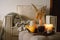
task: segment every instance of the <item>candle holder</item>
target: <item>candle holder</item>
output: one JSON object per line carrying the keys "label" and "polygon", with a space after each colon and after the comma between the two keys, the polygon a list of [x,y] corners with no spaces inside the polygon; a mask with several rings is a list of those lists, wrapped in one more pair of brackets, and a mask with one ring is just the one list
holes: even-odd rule
{"label": "candle holder", "polygon": [[46,24],[53,24],[55,31],[56,33],[57,29],[57,16],[46,15]]}

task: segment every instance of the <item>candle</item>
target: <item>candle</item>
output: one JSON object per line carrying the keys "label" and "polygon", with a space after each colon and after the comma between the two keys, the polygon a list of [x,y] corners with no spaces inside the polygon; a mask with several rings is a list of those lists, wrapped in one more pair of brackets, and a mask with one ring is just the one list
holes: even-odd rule
{"label": "candle", "polygon": [[53,29],[53,24],[44,24],[46,32],[47,31],[52,31]]}
{"label": "candle", "polygon": [[50,16],[47,15],[46,18],[46,24],[50,24]]}

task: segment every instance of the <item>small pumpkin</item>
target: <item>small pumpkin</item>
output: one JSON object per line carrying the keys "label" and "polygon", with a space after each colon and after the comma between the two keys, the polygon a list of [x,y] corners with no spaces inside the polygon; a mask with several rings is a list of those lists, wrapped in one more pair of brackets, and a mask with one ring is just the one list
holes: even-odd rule
{"label": "small pumpkin", "polygon": [[33,26],[29,26],[27,25],[26,27],[29,31],[33,33],[33,31],[34,33],[36,28]]}

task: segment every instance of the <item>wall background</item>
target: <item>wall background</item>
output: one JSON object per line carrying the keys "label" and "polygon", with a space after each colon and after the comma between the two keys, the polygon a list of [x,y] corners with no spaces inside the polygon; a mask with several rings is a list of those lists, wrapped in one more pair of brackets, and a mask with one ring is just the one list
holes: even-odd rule
{"label": "wall background", "polygon": [[0,0],[0,20],[4,21],[3,22],[3,27],[5,24],[5,19],[4,19],[7,14],[11,12],[15,12],[18,13],[17,10],[17,5],[31,5],[31,3],[32,3],[36,5],[47,5],[47,8],[50,8],[50,0]]}
{"label": "wall background", "polygon": [[50,0],[0,0],[0,20],[4,20],[5,15],[6,15],[11,12],[16,12],[17,14],[17,5],[31,5],[31,3],[35,4],[36,5],[47,5],[49,9],[50,5]]}

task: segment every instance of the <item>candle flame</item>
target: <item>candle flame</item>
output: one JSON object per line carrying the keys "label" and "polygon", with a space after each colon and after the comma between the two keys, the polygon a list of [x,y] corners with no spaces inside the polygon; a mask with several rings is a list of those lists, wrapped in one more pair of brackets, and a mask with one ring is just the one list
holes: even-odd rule
{"label": "candle flame", "polygon": [[52,31],[53,27],[53,24],[44,24],[46,30]]}

